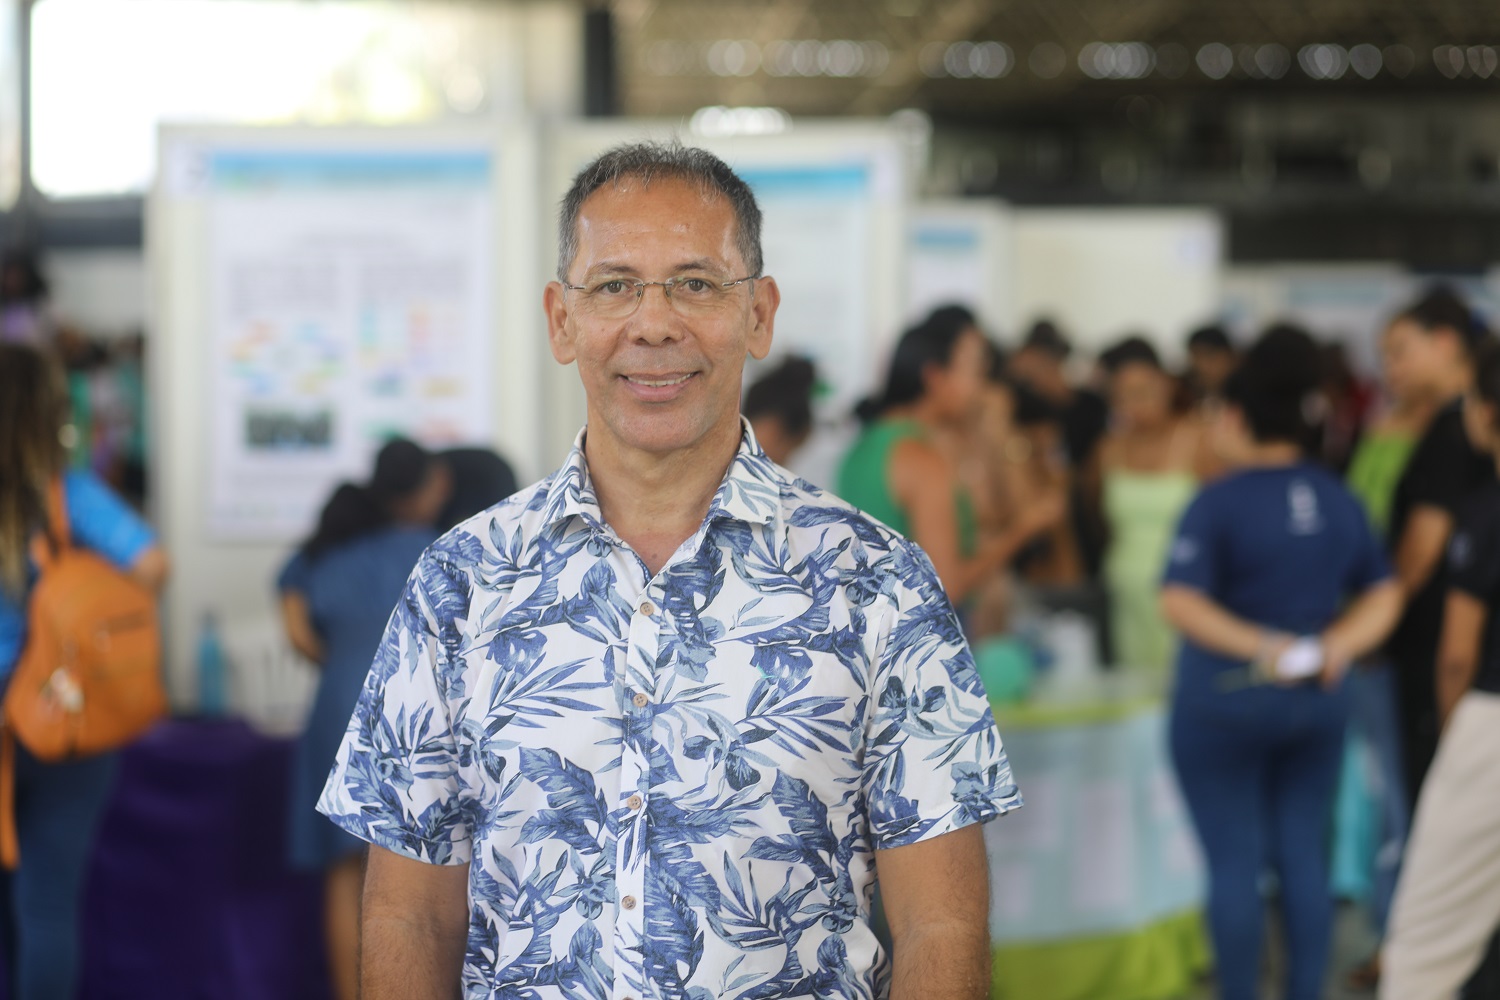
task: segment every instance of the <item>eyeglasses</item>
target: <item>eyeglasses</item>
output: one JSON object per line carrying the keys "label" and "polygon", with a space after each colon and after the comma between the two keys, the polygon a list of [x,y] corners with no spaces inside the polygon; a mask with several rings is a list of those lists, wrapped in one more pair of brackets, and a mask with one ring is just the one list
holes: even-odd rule
{"label": "eyeglasses", "polygon": [[639,305],[648,286],[661,286],[669,304],[677,314],[688,316],[710,316],[722,311],[729,303],[732,289],[740,284],[756,280],[760,276],[752,275],[729,281],[721,281],[702,275],[684,275],[661,281],[646,281],[623,278],[607,278],[585,285],[562,284],[564,288],[582,293],[578,299],[580,309],[590,315],[606,319],[622,319],[632,315]]}

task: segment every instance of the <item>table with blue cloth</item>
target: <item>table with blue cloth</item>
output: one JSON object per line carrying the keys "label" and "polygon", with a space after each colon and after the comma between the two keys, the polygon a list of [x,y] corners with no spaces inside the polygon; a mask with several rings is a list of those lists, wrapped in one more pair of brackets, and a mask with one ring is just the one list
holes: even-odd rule
{"label": "table with blue cloth", "polygon": [[[322,1000],[330,997],[323,948],[321,878],[290,871],[286,863],[286,807],[292,742],[266,737],[236,720],[174,720],[164,723],[121,754],[114,791],[99,832],[84,902],[82,1000]],[[0,976],[0,996],[5,996],[7,978]]]}
{"label": "table with blue cloth", "polygon": [[991,877],[992,1000],[1170,1000],[1188,995],[1208,964],[1208,948],[1201,913],[1206,884],[1200,853],[1168,759],[1165,712],[1159,699],[1094,693],[1065,701],[994,705],[1025,807],[984,827]]}

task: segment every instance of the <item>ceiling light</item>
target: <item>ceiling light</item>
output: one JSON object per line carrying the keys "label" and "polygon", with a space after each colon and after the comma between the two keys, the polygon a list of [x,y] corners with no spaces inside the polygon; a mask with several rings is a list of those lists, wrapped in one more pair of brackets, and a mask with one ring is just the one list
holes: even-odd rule
{"label": "ceiling light", "polygon": [[1233,66],[1233,54],[1227,46],[1221,43],[1209,43],[1200,48],[1196,57],[1196,62],[1200,70],[1207,76],[1215,80],[1221,80],[1228,76]]}
{"label": "ceiling light", "polygon": [[1361,44],[1350,48],[1348,55],[1350,65],[1354,72],[1364,79],[1369,80],[1374,78],[1381,70],[1383,63],[1382,52],[1372,44]]}

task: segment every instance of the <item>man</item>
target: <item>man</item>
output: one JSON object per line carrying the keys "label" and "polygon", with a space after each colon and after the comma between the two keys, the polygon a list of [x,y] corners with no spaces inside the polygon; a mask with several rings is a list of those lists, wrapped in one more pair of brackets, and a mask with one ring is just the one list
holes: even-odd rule
{"label": "man", "polygon": [[423,557],[392,620],[319,808],[371,844],[364,894],[362,976],[364,1000],[439,998],[711,998],[870,997],[884,994],[891,969],[869,925],[877,871],[895,946],[893,998],[983,998],[989,979],[985,854],[978,824],[1020,803],[959,627],[932,568],[916,547],[769,462],[738,415],[743,363],[768,352],[780,293],[761,272],[760,215],[749,189],[722,162],[700,150],[646,144],[613,149],[580,173],[562,207],[558,277],[543,296],[554,357],[577,368],[587,395],[587,427],[559,472],[451,531]]}

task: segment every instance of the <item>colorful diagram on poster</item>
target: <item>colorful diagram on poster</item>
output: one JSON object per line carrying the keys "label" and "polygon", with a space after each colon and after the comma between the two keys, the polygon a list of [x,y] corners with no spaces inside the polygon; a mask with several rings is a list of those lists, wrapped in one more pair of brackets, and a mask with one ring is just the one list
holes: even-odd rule
{"label": "colorful diagram on poster", "polygon": [[207,373],[212,417],[208,525],[212,538],[291,541],[310,532],[321,505],[338,481],[366,478],[376,449],[393,435],[405,435],[433,448],[487,441],[492,430],[488,383],[493,317],[489,277],[494,271],[491,153],[461,149],[426,153],[375,151],[218,153],[212,157],[209,212],[212,283],[211,370]]}

